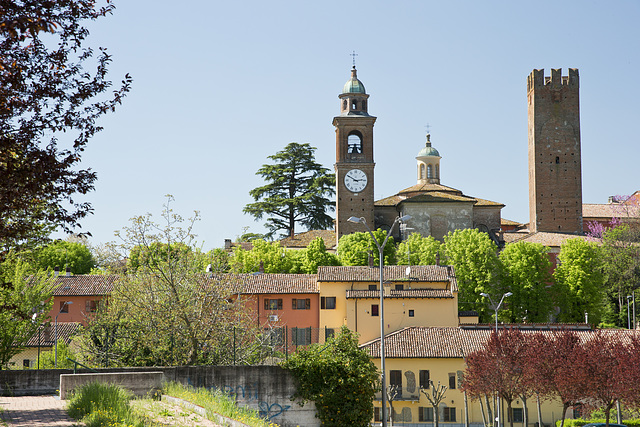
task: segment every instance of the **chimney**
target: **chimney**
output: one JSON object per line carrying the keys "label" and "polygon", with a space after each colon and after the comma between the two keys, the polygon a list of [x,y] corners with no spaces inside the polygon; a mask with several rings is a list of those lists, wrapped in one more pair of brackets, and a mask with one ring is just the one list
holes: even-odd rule
{"label": "chimney", "polygon": [[227,250],[231,249],[232,245],[231,239],[224,239],[224,246],[225,250]]}
{"label": "chimney", "polygon": [[369,251],[368,256],[368,263],[370,268],[373,268],[374,266],[374,259],[373,255],[371,251]]}
{"label": "chimney", "polygon": [[259,273],[264,273],[264,263],[261,259],[259,267]]}
{"label": "chimney", "polygon": [[436,254],[436,265],[439,266],[440,264],[440,255],[439,250]]}
{"label": "chimney", "polygon": [[66,276],[69,277],[71,276],[71,270],[68,266],[66,269]]}
{"label": "chimney", "polygon": [[60,268],[59,267],[55,267],[54,270],[54,277],[58,277],[60,272]]}

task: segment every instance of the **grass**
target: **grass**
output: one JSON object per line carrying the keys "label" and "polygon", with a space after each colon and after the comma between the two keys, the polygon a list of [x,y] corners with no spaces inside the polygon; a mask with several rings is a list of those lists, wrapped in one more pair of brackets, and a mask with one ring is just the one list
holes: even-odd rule
{"label": "grass", "polygon": [[206,411],[209,418],[214,413],[243,423],[253,427],[274,427],[276,424],[271,423],[259,417],[257,411],[247,408],[238,407],[233,399],[219,390],[209,390],[202,388],[195,388],[172,382],[166,384],[163,388],[163,393],[175,397],[182,399],[203,407]]}
{"label": "grass", "polygon": [[134,413],[130,407],[129,402],[133,396],[127,391],[118,386],[110,384],[105,384],[94,382],[83,386],[75,392],[69,403],[67,411],[71,417],[85,423],[87,427],[146,427],[153,425],[146,421],[145,418]]}

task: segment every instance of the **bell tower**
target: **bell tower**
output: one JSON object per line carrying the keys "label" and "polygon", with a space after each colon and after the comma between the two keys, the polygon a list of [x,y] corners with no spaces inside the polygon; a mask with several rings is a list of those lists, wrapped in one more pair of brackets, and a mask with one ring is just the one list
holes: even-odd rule
{"label": "bell tower", "polygon": [[362,226],[346,221],[352,216],[365,218],[369,227],[374,228],[374,175],[373,142],[373,128],[376,118],[368,114],[368,95],[363,84],[357,77],[357,71],[354,65],[351,71],[351,78],[344,86],[342,92],[339,96],[340,102],[340,115],[333,118],[336,134],[336,162],[334,166],[336,174],[336,237],[338,241],[341,236],[357,231],[365,231]]}
{"label": "bell tower", "polygon": [[528,140],[530,215],[529,231],[557,232],[583,234],[581,170],[581,147],[579,105],[579,77],[577,69],[569,69],[568,76],[562,76],[562,69],[552,69],[550,77],[544,77],[544,70],[533,70],[527,80],[528,104]]}

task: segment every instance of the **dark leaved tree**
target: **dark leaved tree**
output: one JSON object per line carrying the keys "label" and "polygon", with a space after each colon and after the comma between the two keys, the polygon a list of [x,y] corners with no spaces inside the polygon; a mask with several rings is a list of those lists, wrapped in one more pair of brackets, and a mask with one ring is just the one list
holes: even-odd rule
{"label": "dark leaved tree", "polygon": [[91,169],[80,167],[81,155],[91,137],[102,128],[97,123],[99,117],[115,109],[130,88],[131,78],[127,75],[118,88],[109,93],[111,83],[107,78],[107,68],[111,58],[103,48],[95,55],[93,49],[82,46],[89,34],[83,23],[111,14],[114,8],[109,0],[100,8],[94,1],[56,0],[44,2],[37,0],[0,0],[0,149],[0,251],[46,240],[51,230],[59,226],[67,232],[78,227],[81,219],[91,212],[91,204],[78,200],[77,196],[93,190],[96,174]]}
{"label": "dark leaved tree", "polygon": [[307,143],[301,144],[293,142],[289,144],[281,151],[268,157],[276,163],[263,165],[256,173],[264,178],[267,184],[249,191],[255,202],[246,205],[243,211],[258,219],[267,216],[266,226],[269,231],[269,236],[273,236],[277,231],[284,231],[284,236],[293,236],[295,232],[296,222],[311,230],[332,228],[333,218],[326,213],[334,209],[334,202],[330,199],[335,193],[335,176],[315,161],[314,154],[316,148]]}

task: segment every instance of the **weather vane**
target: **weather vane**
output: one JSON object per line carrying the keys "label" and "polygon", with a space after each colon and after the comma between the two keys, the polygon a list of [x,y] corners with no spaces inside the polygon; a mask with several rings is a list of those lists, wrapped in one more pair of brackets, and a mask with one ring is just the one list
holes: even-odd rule
{"label": "weather vane", "polygon": [[356,65],[355,58],[357,56],[359,55],[354,51],[349,55],[352,56],[353,65],[354,69]]}

